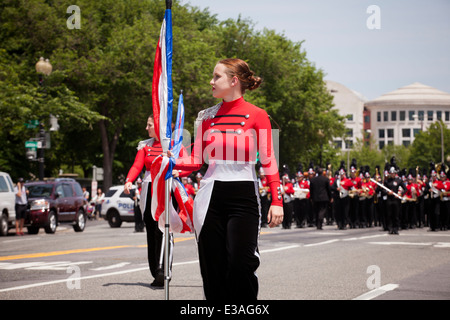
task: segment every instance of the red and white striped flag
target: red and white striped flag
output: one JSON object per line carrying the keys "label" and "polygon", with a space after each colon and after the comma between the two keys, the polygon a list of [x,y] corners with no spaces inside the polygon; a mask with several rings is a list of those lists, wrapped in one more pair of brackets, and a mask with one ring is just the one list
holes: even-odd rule
{"label": "red and white striped flag", "polygon": [[[175,208],[170,198],[169,203],[169,219],[171,232],[181,233],[186,232],[193,232],[193,199],[189,197],[182,183],[177,179],[173,179],[171,192],[174,196],[177,204],[177,208]],[[152,200],[151,205],[152,211],[152,215],[155,221],[158,221],[158,225],[161,231],[163,231],[165,226],[165,217],[164,213],[165,209],[165,176],[170,167],[170,162],[169,158],[160,156],[155,159],[151,167],[152,187]]]}
{"label": "red and white striped flag", "polygon": [[166,9],[164,18],[161,29],[160,36],[157,46],[155,57],[153,78],[152,85],[152,104],[155,128],[155,131],[162,146],[163,151],[167,152],[169,149],[171,139],[172,127],[171,129],[172,119],[173,91],[172,82],[172,26],[171,11],[170,9]]}

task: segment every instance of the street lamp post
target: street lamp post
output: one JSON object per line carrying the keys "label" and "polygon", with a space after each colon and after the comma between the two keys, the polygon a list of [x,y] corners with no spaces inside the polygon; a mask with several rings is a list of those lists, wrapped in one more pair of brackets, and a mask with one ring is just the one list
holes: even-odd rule
{"label": "street lamp post", "polygon": [[436,122],[439,124],[441,131],[441,163],[444,164],[444,140],[443,127],[440,120]]}
{"label": "street lamp post", "polygon": [[[43,125],[42,121],[40,121],[39,128],[39,138],[41,142],[41,147],[38,152],[39,172],[39,180],[44,180],[44,158],[45,136],[45,129]],[[38,74],[39,80],[39,84],[42,88],[44,84],[44,75],[49,76],[52,71],[52,66],[49,61],[49,59],[45,59],[41,56],[38,62],[37,62],[35,67]]]}

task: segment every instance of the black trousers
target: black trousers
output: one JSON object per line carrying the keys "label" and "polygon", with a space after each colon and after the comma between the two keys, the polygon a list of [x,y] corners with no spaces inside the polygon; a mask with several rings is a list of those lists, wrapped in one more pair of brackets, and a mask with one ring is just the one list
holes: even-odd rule
{"label": "black trousers", "polygon": [[200,266],[205,296],[207,300],[221,301],[226,300],[256,300],[258,292],[258,281],[255,271],[260,265],[257,244],[260,219],[258,200],[255,191],[255,183],[251,181],[227,182],[215,181],[208,210],[198,240],[198,246]]}
{"label": "black trousers", "polygon": [[429,225],[431,230],[434,231],[439,228],[440,212],[441,202],[439,197],[435,198],[431,198],[430,201],[429,220]]}
{"label": "black trousers", "polygon": [[398,232],[400,225],[401,203],[402,202],[398,199],[388,197],[386,204],[388,215],[387,220],[388,226],[388,230],[391,232]]}
{"label": "black trousers", "polygon": [[350,203],[348,195],[347,197],[341,198],[340,197],[336,198],[336,222],[337,224],[339,229],[345,229],[347,225],[349,222],[349,215]]}
{"label": "black trousers", "polygon": [[326,210],[327,212],[329,202],[327,201],[313,201],[313,207],[315,215],[316,226],[318,229],[322,229],[323,220],[325,216]]}
{"label": "black trousers", "polygon": [[[152,276],[156,279],[158,276],[164,278],[164,270],[163,265],[160,264],[161,253],[161,249],[163,241],[163,234],[158,226],[158,222],[153,219],[151,211],[151,184],[149,184],[146,201],[146,207],[144,213],[144,221],[146,230],[147,244],[147,252],[149,267]],[[170,263],[170,269],[172,269],[172,265]],[[172,252],[168,253],[172,255]]]}

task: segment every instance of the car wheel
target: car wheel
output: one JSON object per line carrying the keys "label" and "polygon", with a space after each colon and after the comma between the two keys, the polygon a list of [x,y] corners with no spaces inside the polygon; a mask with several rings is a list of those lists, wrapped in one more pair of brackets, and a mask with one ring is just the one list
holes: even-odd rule
{"label": "car wheel", "polygon": [[110,210],[107,215],[108,219],[108,222],[111,228],[117,228],[121,226],[122,222],[119,212],[116,210]]}
{"label": "car wheel", "polygon": [[83,211],[84,210],[79,210],[77,216],[75,223],[75,224],[73,227],[76,232],[80,232],[84,231],[86,223],[86,217]]}
{"label": "car wheel", "polygon": [[54,211],[50,211],[48,218],[47,224],[44,228],[45,232],[49,234],[53,234],[56,232],[57,224],[57,220],[56,215]]}
{"label": "car wheel", "polygon": [[6,236],[8,233],[8,218],[6,214],[2,214],[0,218],[0,236]]}

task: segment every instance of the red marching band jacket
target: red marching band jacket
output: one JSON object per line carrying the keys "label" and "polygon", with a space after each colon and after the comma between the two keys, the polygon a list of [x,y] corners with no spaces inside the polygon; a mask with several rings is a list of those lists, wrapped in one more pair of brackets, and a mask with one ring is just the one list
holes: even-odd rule
{"label": "red marching band jacket", "polygon": [[[177,180],[174,180],[172,186],[172,194],[175,198],[178,206],[176,210],[172,205],[171,208],[172,213],[178,215],[171,220],[171,227],[173,231],[182,233],[188,231],[193,231],[192,223],[193,207],[193,199],[188,194],[182,183]],[[144,180],[144,184],[151,181],[150,177],[155,175],[150,173],[151,171],[153,163],[163,160],[160,156],[163,152],[162,147],[159,141],[153,139],[149,139],[141,142],[138,147],[138,151],[136,155],[135,160],[127,175],[126,182],[132,182],[139,176],[145,165],[146,171],[146,176],[149,175],[149,181]],[[183,146],[180,151],[180,158],[187,155],[185,148]],[[159,216],[152,212],[155,220],[159,221]],[[159,224],[160,229],[163,229],[162,223]],[[146,201],[146,199],[141,199],[141,201]],[[151,192],[151,190],[146,190],[147,192]]]}

